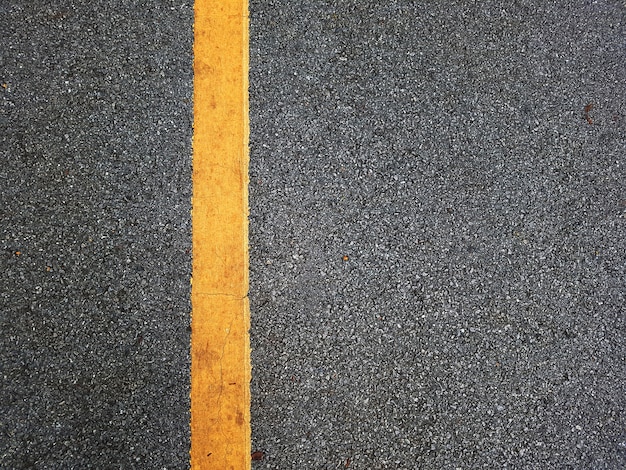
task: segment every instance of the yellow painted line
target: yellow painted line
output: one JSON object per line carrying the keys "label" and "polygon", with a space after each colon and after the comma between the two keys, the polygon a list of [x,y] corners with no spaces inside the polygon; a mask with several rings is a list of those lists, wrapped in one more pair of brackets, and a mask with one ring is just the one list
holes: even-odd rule
{"label": "yellow painted line", "polygon": [[191,376],[191,469],[249,469],[251,463],[250,434],[250,370],[248,276],[248,148],[249,132],[248,107],[248,0],[195,0],[194,64],[193,198],[192,202],[193,240]]}

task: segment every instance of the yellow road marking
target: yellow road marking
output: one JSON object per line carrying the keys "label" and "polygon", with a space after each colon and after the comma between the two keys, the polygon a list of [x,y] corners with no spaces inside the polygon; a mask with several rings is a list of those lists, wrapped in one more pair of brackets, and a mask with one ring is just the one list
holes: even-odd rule
{"label": "yellow road marking", "polygon": [[250,367],[248,281],[248,148],[249,132],[248,107],[248,0],[195,0],[194,78],[193,197],[192,219],[193,225],[192,323],[191,364],[191,465],[193,469],[249,469],[251,464],[250,433]]}

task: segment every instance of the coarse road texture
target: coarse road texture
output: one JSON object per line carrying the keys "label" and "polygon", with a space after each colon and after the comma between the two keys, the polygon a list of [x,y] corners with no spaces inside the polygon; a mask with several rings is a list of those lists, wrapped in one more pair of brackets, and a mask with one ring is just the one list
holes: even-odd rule
{"label": "coarse road texture", "polygon": [[[298,469],[619,468],[626,466],[625,218],[626,204],[626,6],[618,0],[540,2],[344,1],[277,2],[251,1],[251,123],[250,250],[253,365],[252,400],[253,450],[265,453],[252,468]],[[190,1],[15,1],[0,4],[0,157],[0,243],[0,468],[189,468],[189,310],[193,10]]]}
{"label": "coarse road texture", "polygon": [[189,468],[189,332],[191,255],[190,246],[193,3],[188,1],[71,1],[0,1],[0,217],[0,469],[152,469]]}
{"label": "coarse road texture", "polygon": [[252,449],[266,454],[252,468],[282,469],[565,469],[626,469],[626,218],[626,5],[619,0],[510,2],[318,0],[287,2],[252,0],[251,7],[250,83],[251,140],[250,227],[252,382]]}

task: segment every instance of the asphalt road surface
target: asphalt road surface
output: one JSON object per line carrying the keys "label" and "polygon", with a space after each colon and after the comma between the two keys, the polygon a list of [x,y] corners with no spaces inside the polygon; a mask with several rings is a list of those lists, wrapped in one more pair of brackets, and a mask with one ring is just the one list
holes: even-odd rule
{"label": "asphalt road surface", "polygon": [[253,468],[292,469],[566,469],[626,469],[626,169],[626,5],[620,1],[328,1],[314,0],[305,2],[251,1],[251,203],[252,412],[253,448],[266,454]]}
{"label": "asphalt road surface", "polygon": [[190,206],[191,172],[193,8],[190,1],[1,1],[0,5],[0,247],[0,469],[140,469],[185,468],[189,466],[189,345],[191,246]]}
{"label": "asphalt road surface", "polygon": [[[452,1],[265,1],[251,1],[250,48],[250,249],[252,329],[252,448],[264,455],[252,468],[291,469],[616,469],[626,467],[626,242],[626,5],[619,0],[482,2]],[[0,264],[0,469],[110,468],[171,469],[189,466],[189,315],[193,9],[190,1],[14,1],[0,4]]]}

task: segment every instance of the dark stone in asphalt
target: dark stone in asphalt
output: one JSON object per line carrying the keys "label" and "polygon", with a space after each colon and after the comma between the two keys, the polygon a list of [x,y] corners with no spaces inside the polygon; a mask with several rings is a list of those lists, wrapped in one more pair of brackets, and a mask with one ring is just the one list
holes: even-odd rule
{"label": "dark stone in asphalt", "polygon": [[51,468],[186,468],[189,464],[189,315],[192,86],[192,3],[188,1],[92,1],[4,1],[0,7],[0,215],[0,467],[4,469]]}
{"label": "dark stone in asphalt", "polygon": [[315,1],[307,2],[251,1],[251,284],[253,371],[252,396],[253,446],[266,454],[253,468],[292,469],[340,469],[610,468],[626,468],[626,344],[625,340],[626,252],[626,136],[626,6],[619,0],[542,2],[390,1]]}

